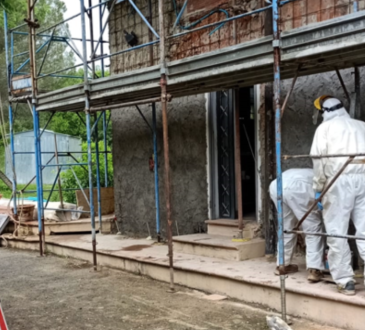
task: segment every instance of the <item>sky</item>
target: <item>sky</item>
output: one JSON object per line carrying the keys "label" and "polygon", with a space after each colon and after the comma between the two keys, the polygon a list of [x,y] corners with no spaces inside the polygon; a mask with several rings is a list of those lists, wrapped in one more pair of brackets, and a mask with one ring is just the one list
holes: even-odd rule
{"label": "sky", "polygon": [[[76,14],[80,13],[80,0],[63,0],[67,8],[67,10],[64,16],[64,20]],[[82,38],[81,27],[81,20],[80,16],[67,22],[69,26],[69,30],[72,37],[78,38]],[[100,36],[99,9],[95,8],[93,12],[94,40],[98,40]],[[89,24],[89,20],[86,14],[86,24],[87,38],[90,38]],[[82,42],[75,41],[75,44],[79,52],[82,53]],[[89,60],[91,53],[91,44],[89,41],[87,44],[88,46],[87,51]],[[104,33],[104,40],[108,40],[108,34],[109,32],[107,27]],[[104,53],[109,54],[109,50],[108,47],[104,47]],[[92,0],[92,5],[96,5],[100,0]],[[81,63],[81,60],[75,55],[76,60],[76,64]],[[106,9],[104,16],[104,23],[108,12]],[[84,0],[87,7],[88,7],[88,1]],[[97,53],[100,54],[100,45]],[[110,63],[108,60],[106,64]],[[98,65],[99,63],[95,64]]]}

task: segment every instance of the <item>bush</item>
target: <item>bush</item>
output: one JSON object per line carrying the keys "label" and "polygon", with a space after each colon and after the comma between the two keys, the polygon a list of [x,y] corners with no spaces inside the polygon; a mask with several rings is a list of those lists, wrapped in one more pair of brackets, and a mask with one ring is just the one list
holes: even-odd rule
{"label": "bush", "polygon": [[[74,188],[79,189],[79,186],[71,169],[69,169],[61,174],[62,181],[63,195],[65,202],[74,203],[76,204],[76,195],[75,191],[63,191],[67,189]],[[82,187],[88,189],[89,185],[88,166],[86,165],[84,166],[74,166],[72,167]],[[105,161],[104,154],[100,153],[104,151],[104,146],[102,140],[99,143],[99,150],[100,154],[99,158],[100,164],[100,183],[101,187],[105,187]],[[108,174],[108,186],[111,186],[113,183],[113,170],[112,155],[109,153],[107,154],[108,166],[107,170]],[[93,168],[92,175],[93,187],[97,187],[96,164],[96,153],[92,153],[92,160]],[[88,163],[88,156],[86,153],[82,155],[80,162],[84,163]],[[87,151],[87,143],[82,143],[82,151]],[[95,151],[95,143],[92,143],[92,150]]]}

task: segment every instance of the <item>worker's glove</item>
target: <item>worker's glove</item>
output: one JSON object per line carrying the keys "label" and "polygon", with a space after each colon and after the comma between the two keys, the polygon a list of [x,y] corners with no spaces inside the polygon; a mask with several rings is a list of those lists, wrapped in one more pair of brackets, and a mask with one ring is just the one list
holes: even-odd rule
{"label": "worker's glove", "polygon": [[[319,210],[322,211],[323,211],[323,206],[321,202],[319,201],[317,204]],[[321,192],[316,192],[315,194],[315,198],[316,200],[321,196]]]}

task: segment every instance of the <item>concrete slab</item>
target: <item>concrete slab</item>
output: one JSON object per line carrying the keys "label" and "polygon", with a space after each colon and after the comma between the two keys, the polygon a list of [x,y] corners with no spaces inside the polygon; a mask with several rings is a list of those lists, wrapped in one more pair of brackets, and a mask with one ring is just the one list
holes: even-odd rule
{"label": "concrete slab", "polygon": [[[224,295],[250,303],[258,304],[276,310],[280,310],[280,282],[278,277],[274,275],[275,263],[262,258],[239,262],[179,253],[174,254],[174,270],[176,283],[192,288],[214,294]],[[338,293],[335,285],[323,282],[315,284],[307,283],[304,258],[297,257],[295,261],[299,266],[300,272],[289,275],[286,281],[287,314],[300,317],[331,326],[356,330],[363,330],[365,317],[365,289],[362,282],[356,286],[357,295],[352,297],[345,296]],[[167,246],[155,243],[149,240],[139,239],[129,239],[116,235],[97,235],[98,264],[148,276],[157,280],[169,282],[169,273],[167,251]],[[91,235],[70,235],[66,236],[46,236],[46,247],[48,251],[63,256],[92,261],[91,246]],[[10,235],[6,237],[9,247],[23,248],[38,250],[38,241],[36,237],[13,238]]]}
{"label": "concrete slab", "polygon": [[240,261],[257,258],[265,256],[265,240],[257,238],[255,239],[249,239],[245,242],[233,242],[232,238],[225,236],[202,234],[194,234],[192,235],[188,235],[173,237],[174,247],[176,252],[216,258],[236,261]]}

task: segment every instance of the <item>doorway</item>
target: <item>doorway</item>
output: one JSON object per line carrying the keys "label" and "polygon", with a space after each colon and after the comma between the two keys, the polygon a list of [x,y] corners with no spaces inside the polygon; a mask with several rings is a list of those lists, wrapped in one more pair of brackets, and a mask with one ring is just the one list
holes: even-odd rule
{"label": "doorway", "polygon": [[[242,190],[242,198],[243,214],[245,219],[252,220],[256,218],[256,167],[255,160],[256,156],[255,135],[255,120],[254,91],[253,87],[250,87],[237,90],[227,90],[211,93],[209,97],[208,119],[209,141],[209,165],[210,173],[209,177],[210,209],[210,219],[238,219],[235,173],[235,100],[237,100],[239,109],[240,125],[240,138]],[[235,93],[239,93],[237,98],[235,98]]]}
{"label": "doorway", "polygon": [[244,218],[255,219],[256,217],[256,177],[257,173],[256,168],[255,118],[254,95],[254,89],[253,88],[245,88],[239,89],[239,96],[238,96],[240,120],[240,141],[241,163],[242,193],[242,198],[243,214]]}

